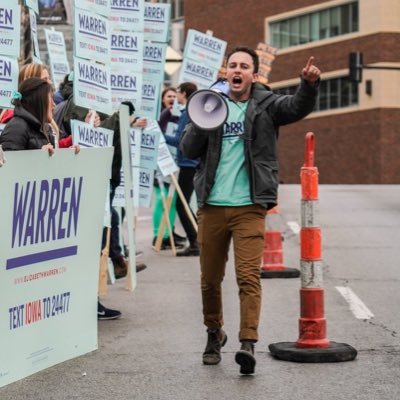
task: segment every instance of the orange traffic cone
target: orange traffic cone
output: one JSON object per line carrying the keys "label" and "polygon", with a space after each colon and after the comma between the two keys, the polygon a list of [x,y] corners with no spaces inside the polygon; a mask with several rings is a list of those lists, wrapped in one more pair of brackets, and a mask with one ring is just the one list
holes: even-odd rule
{"label": "orange traffic cone", "polygon": [[[300,272],[298,269],[285,267],[283,261],[282,233],[278,230],[269,230],[267,229],[264,234],[264,241],[263,264],[261,268],[261,278],[265,279],[272,278],[295,278],[300,276]],[[277,206],[267,212],[267,220],[269,215],[274,214],[280,214]]]}
{"label": "orange traffic cone", "polygon": [[324,291],[322,287],[321,233],[314,214],[318,200],[318,171],[314,164],[314,134],[310,131],[306,136],[306,148],[305,161],[301,171],[302,199],[302,226],[300,238],[301,242],[301,276],[300,303],[299,335],[297,342],[283,342],[269,345],[269,349],[272,355],[281,360],[301,362],[329,362],[350,361],[355,359],[357,351],[348,344],[331,342],[326,338],[326,320],[324,316]]}

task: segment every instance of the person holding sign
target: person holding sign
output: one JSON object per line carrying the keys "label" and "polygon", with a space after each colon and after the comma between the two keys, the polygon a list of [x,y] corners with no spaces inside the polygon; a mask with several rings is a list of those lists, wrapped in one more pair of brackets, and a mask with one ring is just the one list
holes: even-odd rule
{"label": "person holding sign", "polygon": [[[167,144],[178,147],[185,127],[188,121],[186,106],[189,97],[197,90],[197,86],[191,82],[184,82],[177,87],[177,99],[178,103],[181,107],[181,114],[178,121],[178,125],[171,136],[166,133],[165,137]],[[178,184],[181,189],[187,203],[190,203],[190,199],[194,191],[193,180],[198,162],[198,160],[191,160],[183,156],[182,151],[178,148],[176,161],[179,168]],[[197,241],[197,232],[185,210],[182,200],[179,196],[176,201],[176,209],[180,220],[189,241],[189,246],[175,254],[178,256],[199,256],[199,249]]]}
{"label": "person holding sign", "polygon": [[[33,77],[37,77],[43,79],[51,85],[53,84],[50,78],[49,72],[46,66],[42,64],[32,63],[21,66],[19,73],[18,80],[19,85],[25,80]],[[71,138],[60,139],[60,131],[59,127],[53,117],[49,120],[49,125],[53,135],[57,136],[58,147],[65,148],[74,147],[77,154],[80,150],[78,145],[73,146]],[[14,109],[8,109],[0,114],[0,123],[6,123],[13,117],[14,113]],[[53,109],[53,102],[52,104],[52,111]]]}
{"label": "person holding sign", "polygon": [[239,338],[242,348],[235,354],[235,360],[240,366],[240,374],[253,374],[255,368],[254,345],[257,341],[261,301],[260,268],[264,242],[265,211],[277,205],[278,173],[277,150],[278,127],[302,119],[312,111],[317,97],[320,71],[314,64],[314,57],[310,58],[301,72],[300,86],[294,95],[276,95],[266,86],[256,83],[259,64],[258,56],[254,50],[246,47],[238,47],[231,51],[227,58],[227,79],[230,90],[227,99],[229,113],[226,122],[220,127],[208,131],[189,123],[181,142],[182,152],[191,159],[200,157],[201,161],[195,177],[195,187],[199,206],[198,217],[198,238],[200,250],[201,282],[204,323],[207,328],[208,338],[202,361],[208,365],[218,364],[221,359],[221,348],[226,342],[227,336],[223,329],[223,318],[221,286],[224,275],[230,242],[233,237],[236,276],[239,288],[240,308],[240,323]]}
{"label": "person holding sign", "polygon": [[[171,111],[173,107],[176,96],[176,89],[173,87],[168,87],[163,90],[161,97],[161,113],[158,122],[160,128],[164,136],[165,136],[168,130],[176,128],[179,117],[172,114]],[[154,195],[152,219],[153,223],[153,236],[152,245],[154,246],[156,242],[164,210],[161,189],[159,185],[158,178],[155,177],[154,182]],[[176,206],[176,193],[174,193],[169,211],[169,218],[172,230],[175,247],[180,248],[184,246],[186,242],[186,238],[179,235],[175,232]],[[167,227],[164,231],[163,239],[161,246],[161,250],[166,250],[171,248],[169,233]],[[169,182],[163,182],[164,197],[167,197],[169,189]]]}
{"label": "person holding sign", "polygon": [[19,87],[19,91],[14,92],[12,102],[15,107],[13,117],[6,125],[0,139],[0,143],[5,151],[42,149],[48,151],[49,155],[54,154],[54,137],[50,132],[48,127],[52,117],[52,89],[50,84],[45,80],[35,77],[23,81]]}

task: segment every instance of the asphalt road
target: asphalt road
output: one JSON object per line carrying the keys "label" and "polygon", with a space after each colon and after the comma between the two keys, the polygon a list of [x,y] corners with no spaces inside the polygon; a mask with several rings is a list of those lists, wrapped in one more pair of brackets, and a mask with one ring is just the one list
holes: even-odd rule
{"label": "asphalt road", "polygon": [[[221,365],[204,367],[200,361],[207,337],[202,323],[199,284],[198,258],[175,258],[168,250],[157,254],[151,248],[152,231],[149,210],[144,211],[139,219],[138,248],[144,251],[142,259],[149,267],[138,275],[138,284],[134,293],[126,292],[123,280],[110,287],[103,304],[122,310],[124,316],[118,321],[103,321],[99,323],[99,350],[60,364],[0,389],[0,400],[58,400],[69,399],[95,400],[109,399],[116,400],[139,399],[181,400],[248,399],[298,400],[305,398],[331,400],[396,400],[400,398],[400,244],[400,185],[364,186],[320,185],[320,222],[323,244],[325,307],[329,340],[349,344],[358,350],[356,361],[337,363],[309,364],[280,361],[272,358],[267,348],[270,343],[296,341],[298,337],[299,299],[300,279],[279,279],[263,280],[263,303],[259,341],[256,347],[257,366],[255,376],[241,376],[233,357],[238,348],[238,298],[231,256],[224,284],[224,309],[228,342],[223,351]],[[272,222],[282,231],[285,265],[299,269],[300,186],[296,185],[280,185],[280,213]],[[348,300],[338,291],[344,286]]]}

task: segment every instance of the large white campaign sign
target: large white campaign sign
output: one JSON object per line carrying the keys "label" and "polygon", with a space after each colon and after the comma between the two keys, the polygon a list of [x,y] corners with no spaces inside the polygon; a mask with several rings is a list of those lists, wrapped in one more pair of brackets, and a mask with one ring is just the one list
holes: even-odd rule
{"label": "large white campaign sign", "polygon": [[145,42],[144,46],[143,55],[143,73],[144,79],[148,81],[163,82],[164,80],[164,70],[166,58],[167,43]]}
{"label": "large white campaign sign", "polygon": [[206,34],[191,29],[188,31],[184,54],[184,58],[188,58],[218,69],[220,68],[223,60],[226,48],[227,42]]}
{"label": "large white campaign sign", "polygon": [[110,67],[97,63],[74,57],[74,83],[73,87],[74,95],[74,100],[77,105],[87,108],[92,109],[108,114],[112,113],[110,81]]}
{"label": "large white campaign sign", "polygon": [[153,3],[145,2],[144,15],[144,24],[145,40],[148,40],[156,42],[162,42],[166,43],[169,39],[169,29],[171,4],[165,4]]}
{"label": "large white campaign sign", "polygon": [[46,41],[49,57],[49,61],[52,77],[52,81],[57,88],[63,80],[65,76],[70,73],[70,69],[67,57],[65,42],[63,33],[53,30],[45,29],[45,35]]}
{"label": "large white campaign sign", "polygon": [[184,59],[182,64],[180,76],[180,82],[192,82],[196,83],[199,89],[209,88],[217,79],[218,75],[218,69],[216,68],[210,67],[201,62],[194,61],[189,59]]}
{"label": "large white campaign sign", "polygon": [[12,95],[15,90],[17,90],[18,84],[18,78],[19,70],[18,63],[17,59],[12,58],[0,55],[0,107],[11,108],[11,103]]}
{"label": "large white campaign sign", "polygon": [[19,56],[20,46],[20,32],[21,20],[20,5],[18,4],[18,0],[8,0],[6,1],[2,1],[0,7],[0,54],[9,56],[17,58]]}
{"label": "large white campaign sign", "polygon": [[111,33],[110,31],[109,22],[107,18],[79,8],[75,8],[75,21],[74,40],[75,56],[100,62],[105,63],[109,63],[110,59],[110,42],[109,37]]}
{"label": "large white campaign sign", "polygon": [[113,23],[114,28],[128,31],[139,32],[144,32],[144,0],[111,0],[111,14],[109,18]]}
{"label": "large white campaign sign", "polygon": [[104,210],[104,202],[98,199],[105,199],[111,170],[112,148],[104,149],[84,149],[76,156],[72,150],[59,150],[51,157],[41,150],[7,152],[7,162],[0,170],[1,201],[0,218],[2,225],[0,232],[0,352],[1,356],[0,371],[0,387],[61,362],[95,350],[97,346],[97,308],[98,270]]}

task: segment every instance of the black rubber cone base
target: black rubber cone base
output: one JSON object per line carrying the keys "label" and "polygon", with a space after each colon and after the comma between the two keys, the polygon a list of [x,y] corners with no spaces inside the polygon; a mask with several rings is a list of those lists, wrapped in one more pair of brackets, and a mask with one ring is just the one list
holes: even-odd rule
{"label": "black rubber cone base", "polygon": [[357,355],[357,351],[350,345],[342,343],[330,342],[330,346],[326,348],[297,348],[296,343],[288,342],[279,342],[281,343],[270,344],[269,349],[271,353],[275,358],[286,361],[309,363],[317,363],[336,362],[351,361],[355,359]]}
{"label": "black rubber cone base", "polygon": [[273,269],[267,270],[262,270],[261,268],[261,271],[260,275],[262,279],[281,278],[296,278],[300,276],[300,272],[298,269],[292,268],[284,268],[286,269],[276,270],[271,270]]}

